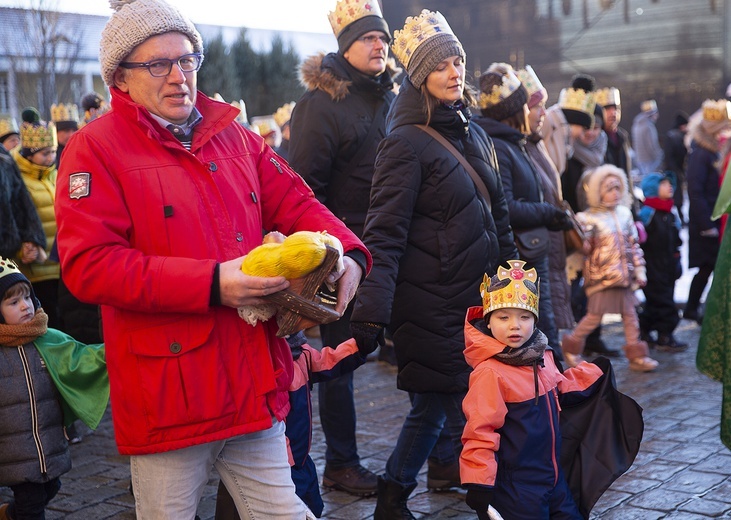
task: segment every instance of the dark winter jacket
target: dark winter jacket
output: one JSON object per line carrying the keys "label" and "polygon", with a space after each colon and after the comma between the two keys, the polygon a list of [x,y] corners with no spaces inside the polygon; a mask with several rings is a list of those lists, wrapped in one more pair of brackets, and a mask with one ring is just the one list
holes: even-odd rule
{"label": "dark winter jacket", "polygon": [[562,212],[548,202],[544,202],[542,186],[535,168],[526,151],[526,138],[520,131],[503,123],[487,117],[475,117],[474,121],[492,138],[498,162],[503,187],[509,210],[511,227],[517,232],[546,226],[551,223],[558,214]]}
{"label": "dark winter jacket", "polygon": [[[385,135],[385,116],[394,97],[392,75],[397,70],[393,67],[388,68],[386,72],[375,78],[362,73],[350,65],[344,57],[336,52],[309,57],[303,64],[300,73],[302,83],[308,90],[297,103],[291,116],[291,140],[289,146],[289,163],[308,183],[318,199],[360,237],[368,208],[374,163],[378,144]],[[378,125],[374,132],[368,133],[373,122]],[[350,164],[355,159],[358,164]]]}
{"label": "dark winter jacket", "polygon": [[9,153],[0,144],[0,256],[7,258],[16,258],[23,242],[31,242],[44,248],[46,247],[46,237],[39,217],[34,204],[23,181],[17,165]]}
{"label": "dark winter jacket", "polygon": [[58,392],[36,346],[31,342],[23,346],[0,346],[0,486],[14,485],[26,482],[43,483],[58,477],[71,469],[71,461],[67,443],[63,430],[63,417]]}
{"label": "dark winter jacket", "polygon": [[374,256],[374,269],[360,288],[351,320],[390,324],[395,345],[399,371],[397,385],[408,392],[466,392],[470,370],[463,357],[463,320],[468,307],[480,304],[479,285],[485,273],[493,274],[499,264],[516,256],[506,202],[491,141],[476,124],[469,122],[469,111],[440,105],[433,112],[430,124],[454,145],[477,171],[490,192],[492,211],[488,212],[469,175],[454,156],[430,136],[413,125],[426,123],[424,102],[407,77],[391,109],[387,125],[388,134],[379,147],[364,241]]}
{"label": "dark winter jacket", "polygon": [[689,222],[688,226],[689,244],[688,267],[714,266],[719,250],[719,237],[709,237],[701,236],[701,232],[715,228],[720,229],[720,220],[712,221],[711,216],[713,208],[719,193],[719,177],[718,164],[720,157],[717,146],[712,137],[706,134],[699,129],[691,144],[687,160],[687,180],[689,200]]}

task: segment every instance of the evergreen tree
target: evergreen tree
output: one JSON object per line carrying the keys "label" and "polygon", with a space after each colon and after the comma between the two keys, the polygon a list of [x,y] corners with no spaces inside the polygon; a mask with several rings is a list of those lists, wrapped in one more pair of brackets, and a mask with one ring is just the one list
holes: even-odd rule
{"label": "evergreen tree", "polygon": [[224,42],[222,33],[220,33],[210,41],[205,43],[205,58],[198,76],[198,85],[201,91],[210,96],[218,93],[228,102],[238,100],[241,96],[238,78],[236,74],[236,68],[229,49]]}
{"label": "evergreen tree", "polygon": [[258,107],[259,99],[258,87],[262,80],[259,70],[260,57],[253,49],[248,39],[245,28],[242,28],[238,38],[233,44],[230,52],[236,77],[237,77],[240,90],[240,94],[233,99],[243,99],[246,104],[249,116],[256,114],[255,107]]}

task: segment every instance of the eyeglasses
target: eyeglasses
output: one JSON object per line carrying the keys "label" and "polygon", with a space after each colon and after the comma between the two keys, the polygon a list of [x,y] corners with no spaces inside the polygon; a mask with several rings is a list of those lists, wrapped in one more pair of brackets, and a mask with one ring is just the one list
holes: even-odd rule
{"label": "eyeglasses", "polygon": [[357,40],[362,42],[367,45],[372,46],[379,40],[386,46],[388,46],[390,39],[388,36],[384,35],[376,36],[378,35],[368,35],[357,38]]}
{"label": "eyeglasses", "polygon": [[197,71],[200,69],[204,56],[200,53],[187,54],[175,59],[159,59],[146,62],[121,62],[119,66],[127,69],[140,68],[147,68],[152,77],[164,77],[170,74],[173,64],[177,64],[183,73],[187,73]]}

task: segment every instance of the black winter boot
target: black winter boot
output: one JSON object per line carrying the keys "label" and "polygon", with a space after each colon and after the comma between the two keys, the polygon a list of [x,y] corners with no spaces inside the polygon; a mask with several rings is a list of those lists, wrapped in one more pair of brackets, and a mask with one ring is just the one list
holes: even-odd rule
{"label": "black winter boot", "polygon": [[407,501],[410,494],[416,487],[416,484],[405,487],[395,482],[386,481],[382,476],[378,476],[378,485],[377,504],[374,513],[374,520],[417,520],[407,507]]}

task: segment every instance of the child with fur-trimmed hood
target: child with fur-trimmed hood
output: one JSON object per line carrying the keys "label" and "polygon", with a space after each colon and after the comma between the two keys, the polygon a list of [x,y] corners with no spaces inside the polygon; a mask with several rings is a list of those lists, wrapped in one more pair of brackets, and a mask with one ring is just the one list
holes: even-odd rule
{"label": "child with fur-trimmed hood", "polygon": [[571,493],[559,461],[561,440],[558,395],[568,392],[589,396],[594,393],[594,384],[603,374],[602,369],[591,363],[583,363],[562,373],[557,366],[545,335],[537,328],[539,292],[538,276],[534,268],[526,270],[524,260],[511,260],[491,278],[485,277],[481,287],[483,306],[469,308],[465,325],[465,358],[474,369],[470,376],[469,389],[462,405],[467,420],[462,439],[464,445],[460,458],[461,482],[468,488],[466,504],[476,511],[480,519],[488,518],[488,506],[492,507],[507,518],[547,519],[552,518],[579,519],[583,518]]}
{"label": "child with fur-trimmed hood", "polygon": [[583,271],[585,292],[588,298],[587,312],[573,331],[563,337],[562,344],[568,365],[574,366],[580,362],[587,336],[601,323],[602,316],[606,313],[616,313],[622,316],[625,338],[623,349],[631,370],[645,372],[654,370],[659,364],[649,356],[649,348],[646,342],[641,340],[636,307],[638,303],[634,292],[637,288],[645,286],[647,280],[643,253],[638,240],[638,235],[628,203],[629,197],[626,176],[623,170],[609,164],[605,164],[595,169],[585,177],[583,188],[586,192],[588,209],[576,215],[587,237],[584,247],[585,258]]}

